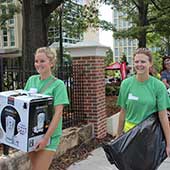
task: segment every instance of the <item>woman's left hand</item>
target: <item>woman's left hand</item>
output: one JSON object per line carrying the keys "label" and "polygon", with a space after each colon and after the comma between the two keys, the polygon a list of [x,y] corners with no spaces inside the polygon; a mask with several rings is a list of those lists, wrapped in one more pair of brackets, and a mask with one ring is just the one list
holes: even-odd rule
{"label": "woman's left hand", "polygon": [[167,114],[167,110],[161,110],[163,111],[159,111],[158,114],[161,125],[164,133],[166,144],[166,153],[169,158],[170,156],[170,132],[169,134],[170,130],[169,122]]}
{"label": "woman's left hand", "polygon": [[166,146],[166,152],[168,157],[170,157],[170,145]]}

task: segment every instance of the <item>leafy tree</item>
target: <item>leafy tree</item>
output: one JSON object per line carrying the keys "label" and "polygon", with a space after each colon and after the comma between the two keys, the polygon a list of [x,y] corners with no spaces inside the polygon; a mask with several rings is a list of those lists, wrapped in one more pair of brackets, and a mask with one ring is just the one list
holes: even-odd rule
{"label": "leafy tree", "polygon": [[[79,5],[78,5],[74,2],[66,1],[63,6],[62,13],[63,13],[62,18],[62,26],[63,32],[65,37],[73,37],[78,39],[82,37],[83,37],[83,32],[85,32],[89,26],[92,27],[98,27],[99,20],[98,15],[98,10],[95,6]],[[54,10],[50,17],[49,22],[50,29],[51,28],[56,28],[56,30],[58,30],[55,34],[59,34],[60,20],[61,22],[60,14],[61,16],[61,8],[59,11],[58,7],[56,10]],[[54,36],[54,34],[49,32],[49,38],[52,39],[50,37]],[[54,41],[52,40],[48,42],[50,44]]]}
{"label": "leafy tree", "polygon": [[[124,1],[115,0],[114,2],[115,6],[118,10],[122,12],[124,18],[129,20],[132,24],[133,25],[126,30],[121,30],[115,33],[115,36],[119,36],[123,35],[123,37],[129,37],[134,39],[138,39],[139,43],[138,46],[141,47],[146,47],[146,37],[149,30],[150,14],[150,9],[149,11],[150,6],[153,6],[152,2],[147,0],[129,0],[131,1],[123,0]],[[125,15],[123,14],[127,14],[127,18]]]}
{"label": "leafy tree", "polygon": [[148,33],[152,33],[156,31],[158,33],[164,37],[166,32],[166,37],[169,44],[169,38],[167,38],[169,36],[168,31],[169,33],[169,26],[165,26],[168,21],[170,18],[169,19],[170,12],[169,14],[170,5],[168,0],[116,0],[95,0],[101,3],[105,3],[109,5],[114,5],[114,9],[115,8],[120,12],[122,12],[122,18],[126,19],[131,22],[132,26],[125,30],[125,29],[121,30],[117,30],[114,32],[114,36],[117,37],[123,38],[128,37],[134,39],[138,39],[139,43],[138,47],[145,47],[147,42],[147,37]]}
{"label": "leafy tree", "polygon": [[125,62],[128,66],[127,58],[125,54],[123,54],[120,59],[120,63],[121,63]]}
{"label": "leafy tree", "polygon": [[[22,5],[23,26],[23,30],[22,35],[23,45],[22,49],[24,60],[23,64],[23,68],[27,68],[30,69],[34,68],[33,65],[34,53],[37,48],[43,46],[47,46],[48,44],[48,35],[47,35],[49,23],[50,22],[51,14],[62,4],[68,3],[72,0],[18,0]],[[73,21],[72,21],[68,19],[70,14],[72,13],[69,14],[71,6],[64,9],[68,16],[62,15],[64,16],[63,18],[65,22],[63,23],[63,27],[68,30],[70,35],[72,34],[73,35],[78,32],[85,31],[89,26],[94,27],[98,27],[100,24],[98,17],[98,11],[95,5],[92,0],[89,6],[86,6],[86,5],[82,8],[80,8],[80,15],[75,16]],[[103,24],[105,28],[106,27],[108,26],[108,22]],[[67,23],[70,22],[70,24]],[[56,21],[55,19],[54,22]],[[74,28],[76,27],[77,29]]]}
{"label": "leafy tree", "polygon": [[169,23],[170,17],[170,5],[168,0],[163,0],[159,2],[159,5],[157,5],[157,11],[156,9],[153,13],[153,18],[157,18],[156,22],[153,25],[154,35],[157,34],[158,34],[161,41],[160,47],[164,48],[166,52],[165,51],[164,55],[167,54],[165,55],[170,55],[170,33],[169,35],[170,29],[170,21]]}
{"label": "leafy tree", "polygon": [[40,47],[43,46],[47,46],[48,42],[47,41],[48,19],[50,15],[63,1],[64,0],[53,0],[49,1],[41,0],[22,0],[22,4],[23,22],[23,34],[22,32],[23,38],[23,46],[22,50],[24,59],[24,64],[23,62],[24,68],[34,68],[33,66],[34,54],[35,50]]}
{"label": "leafy tree", "polygon": [[[34,68],[33,66],[33,62],[32,62],[34,57],[33,55],[35,51],[38,47],[45,46],[47,45],[47,28],[48,18],[53,10],[55,10],[62,2],[63,4],[63,0],[17,0],[21,3],[22,7],[23,25],[22,39],[23,41],[22,46],[23,44],[22,51],[24,59],[23,66],[25,68]],[[4,0],[0,0],[0,7],[2,11],[2,12],[0,16],[0,29],[3,29],[6,25],[6,21],[12,18],[15,13],[19,10],[17,6],[12,2],[10,3],[5,3],[8,1]]]}
{"label": "leafy tree", "polygon": [[[24,68],[26,68],[30,62],[29,67],[29,68],[33,68],[33,55],[35,51],[35,49],[41,46],[46,46],[49,44],[48,41],[48,29],[49,23],[58,26],[59,22],[58,21],[59,18],[58,7],[62,4],[70,4],[68,3],[72,0],[48,0],[49,4],[48,2],[47,4],[45,0],[22,0],[23,12],[23,48],[24,64]],[[70,19],[70,15],[73,15],[72,11],[71,13],[71,8],[75,8],[68,5],[64,10],[63,17],[63,28],[67,30],[68,34],[73,36],[78,33],[83,32],[90,26],[91,27],[100,27],[98,26],[102,25],[105,27],[109,27],[111,23],[104,23],[100,22],[98,18],[98,11],[96,7],[95,1],[91,1],[91,2],[88,6],[86,5],[78,9],[78,14],[74,14],[75,15],[75,16]],[[55,19],[50,15],[55,13],[58,13],[58,14]],[[49,20],[53,18],[53,21]]]}
{"label": "leafy tree", "polygon": [[111,64],[112,62],[113,64],[113,52],[111,48],[106,51],[106,56],[104,60],[105,66],[107,66]]}
{"label": "leafy tree", "polygon": [[159,50],[158,52],[153,52],[153,66],[158,74],[159,73],[160,73],[162,69],[162,62],[163,56],[160,56]]}

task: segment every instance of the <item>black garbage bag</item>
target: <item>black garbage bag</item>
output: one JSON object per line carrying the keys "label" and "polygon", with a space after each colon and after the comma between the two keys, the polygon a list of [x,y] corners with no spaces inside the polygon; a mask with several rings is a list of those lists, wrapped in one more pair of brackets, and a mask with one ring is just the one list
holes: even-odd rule
{"label": "black garbage bag", "polygon": [[110,163],[115,165],[119,170],[156,170],[160,165],[166,158],[167,157],[165,139],[158,116],[156,113],[154,113],[146,119],[136,126],[129,131],[118,138],[107,143],[104,143],[102,146],[105,152],[107,158]]}

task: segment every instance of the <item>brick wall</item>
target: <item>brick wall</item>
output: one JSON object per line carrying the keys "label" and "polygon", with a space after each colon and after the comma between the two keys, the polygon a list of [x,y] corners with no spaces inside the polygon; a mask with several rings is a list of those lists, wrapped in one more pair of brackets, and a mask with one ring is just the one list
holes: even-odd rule
{"label": "brick wall", "polygon": [[[88,57],[82,56],[84,57],[73,57],[73,66],[78,64],[82,66],[79,74],[83,73],[83,77],[81,74],[81,79],[83,79],[83,84],[82,101],[83,102],[81,106],[80,106],[83,111],[86,115],[86,119],[88,123],[93,123],[94,125],[94,133],[97,139],[98,138],[102,138],[106,136],[106,120],[105,99],[105,94],[104,65],[104,57],[99,56],[86,56]],[[79,79],[78,75],[76,78]],[[80,84],[76,83],[77,86]],[[79,87],[75,88],[76,89],[80,88]],[[79,95],[78,92],[77,95]]]}

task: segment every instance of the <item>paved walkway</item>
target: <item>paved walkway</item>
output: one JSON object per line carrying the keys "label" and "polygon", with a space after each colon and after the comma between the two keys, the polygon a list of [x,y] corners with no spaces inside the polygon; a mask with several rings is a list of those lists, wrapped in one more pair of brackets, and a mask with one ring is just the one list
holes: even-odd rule
{"label": "paved walkway", "polygon": [[[104,152],[102,148],[100,148],[102,147],[98,148],[92,152],[90,156],[88,156],[88,158],[79,162],[73,164],[66,170],[88,170],[86,169],[93,170],[119,170],[113,165],[112,165],[108,162]],[[158,169],[159,170],[170,170],[170,158],[167,158],[161,165]]]}

